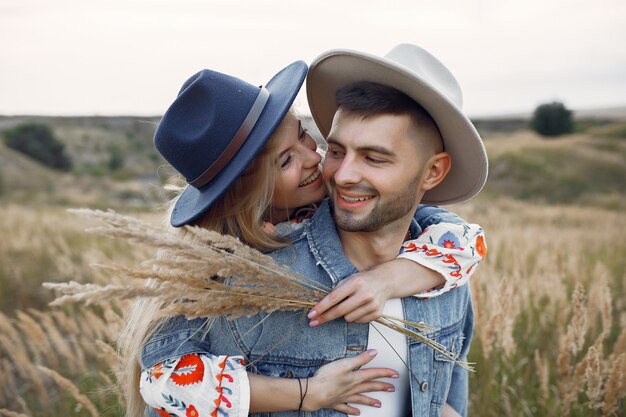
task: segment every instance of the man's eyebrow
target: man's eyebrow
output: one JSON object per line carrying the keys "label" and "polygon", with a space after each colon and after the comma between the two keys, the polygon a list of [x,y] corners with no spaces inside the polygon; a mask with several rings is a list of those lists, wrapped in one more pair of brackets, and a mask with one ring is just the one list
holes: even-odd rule
{"label": "man's eyebrow", "polygon": [[[395,156],[396,153],[389,149],[381,146],[371,145],[363,146],[355,148],[359,152],[374,152],[378,153],[382,155],[391,156]],[[333,145],[345,148],[339,141],[329,136],[326,141],[328,145]]]}
{"label": "man's eyebrow", "polygon": [[326,143],[329,145],[333,144],[334,145],[342,147],[344,146],[341,143],[331,136],[328,136],[326,139]]}

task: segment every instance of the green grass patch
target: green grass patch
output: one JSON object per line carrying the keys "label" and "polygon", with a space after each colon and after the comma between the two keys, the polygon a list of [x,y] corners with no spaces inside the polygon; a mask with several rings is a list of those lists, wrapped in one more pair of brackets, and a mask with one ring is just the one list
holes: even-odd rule
{"label": "green grass patch", "polygon": [[626,178],[626,164],[613,160],[603,159],[577,151],[574,147],[556,148],[531,148],[516,152],[506,153],[491,161],[490,176],[486,186],[488,192],[507,195],[519,199],[540,202],[574,204],[579,204],[585,201],[592,201],[594,196],[613,193],[624,194],[624,178]]}

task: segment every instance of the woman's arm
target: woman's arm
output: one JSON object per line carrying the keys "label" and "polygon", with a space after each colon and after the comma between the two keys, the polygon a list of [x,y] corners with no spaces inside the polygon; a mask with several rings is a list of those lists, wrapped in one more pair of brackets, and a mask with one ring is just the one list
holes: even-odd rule
{"label": "woman's arm", "polygon": [[341,281],[337,287],[314,307],[309,315],[313,327],[343,316],[347,322],[369,323],[381,316],[385,302],[390,299],[411,296],[429,298],[437,296],[466,283],[477,268],[486,253],[485,234],[479,225],[467,224],[435,223],[428,227],[417,239],[405,242],[402,247],[402,252],[396,259],[379,265],[369,270],[355,274]]}
{"label": "woman's arm", "polygon": [[249,412],[267,412],[296,410],[313,411],[323,408],[330,408],[349,414],[357,414],[359,410],[346,404],[347,402],[377,407],[381,407],[379,402],[362,394],[366,392],[392,390],[394,385],[374,380],[380,378],[397,376],[396,371],[382,368],[357,369],[373,360],[377,352],[371,349],[355,357],[337,360],[323,366],[309,379],[277,378],[247,372],[240,358],[205,354],[191,354],[165,361],[143,371],[140,390],[145,402],[161,415],[187,416],[212,415],[221,410],[232,416],[247,416]]}
{"label": "woman's arm", "polygon": [[[352,415],[357,415],[359,410],[345,403],[361,404],[380,408],[380,402],[363,394],[366,392],[394,390],[394,385],[375,380],[380,378],[391,377],[397,377],[397,372],[391,369],[379,368],[357,369],[373,360],[377,353],[375,350],[369,350],[351,358],[340,359],[322,366],[311,378],[298,380],[297,379],[277,378],[254,374],[249,374],[251,391],[250,412],[264,412],[298,410],[302,399],[301,410],[308,412],[316,411],[322,408],[328,408]],[[300,386],[303,390],[301,396]]]}

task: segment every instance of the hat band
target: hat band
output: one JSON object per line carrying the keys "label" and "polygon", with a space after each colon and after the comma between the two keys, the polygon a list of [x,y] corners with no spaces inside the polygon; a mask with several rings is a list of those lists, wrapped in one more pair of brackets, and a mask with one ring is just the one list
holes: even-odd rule
{"label": "hat band", "polygon": [[197,188],[199,188],[207,184],[217,175],[239,150],[245,141],[258,120],[270,96],[269,91],[264,87],[260,87],[260,91],[249,112],[236,133],[230,143],[222,153],[202,174],[192,181],[188,181],[189,184]]}

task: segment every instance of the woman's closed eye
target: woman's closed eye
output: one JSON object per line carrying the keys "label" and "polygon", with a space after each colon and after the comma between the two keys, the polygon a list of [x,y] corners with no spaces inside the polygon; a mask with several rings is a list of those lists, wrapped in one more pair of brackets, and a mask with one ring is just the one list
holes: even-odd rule
{"label": "woman's closed eye", "polygon": [[291,163],[293,159],[293,154],[291,153],[289,153],[285,155],[280,165],[281,169],[287,168]]}

